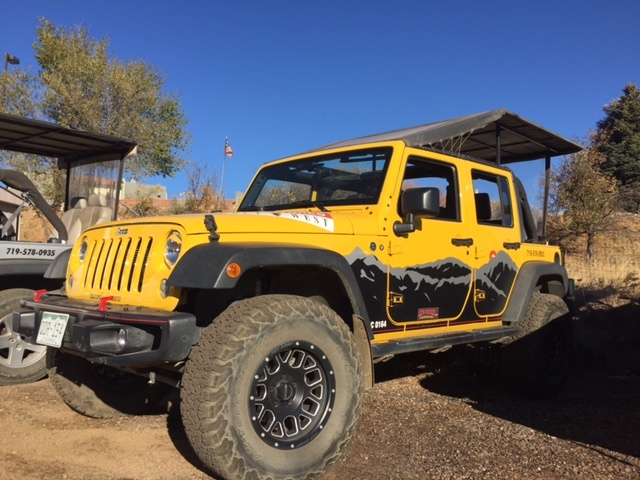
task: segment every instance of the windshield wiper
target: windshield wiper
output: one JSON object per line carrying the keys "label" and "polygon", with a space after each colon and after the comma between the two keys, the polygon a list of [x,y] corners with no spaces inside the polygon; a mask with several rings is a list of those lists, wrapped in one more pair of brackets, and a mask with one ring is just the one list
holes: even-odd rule
{"label": "windshield wiper", "polygon": [[318,209],[323,212],[328,212],[329,210],[323,205],[321,203],[310,200],[300,200],[284,206],[286,209],[302,207],[314,207]]}
{"label": "windshield wiper", "polygon": [[239,212],[259,211],[264,211],[265,209],[265,207],[261,206],[249,205],[251,206],[244,206],[238,209]]}

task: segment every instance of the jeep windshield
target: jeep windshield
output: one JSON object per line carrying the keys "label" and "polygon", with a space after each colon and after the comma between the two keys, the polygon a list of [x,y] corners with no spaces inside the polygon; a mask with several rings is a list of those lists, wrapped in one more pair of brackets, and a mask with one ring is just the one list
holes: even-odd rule
{"label": "jeep windshield", "polygon": [[89,159],[89,161],[80,161],[72,162],[68,174],[68,195],[69,201],[79,198],[87,199],[93,194],[100,194],[106,201],[106,205],[114,211],[116,207],[118,184],[121,173],[120,171],[122,162],[118,159],[112,160],[103,160],[98,162],[94,159]]}
{"label": "jeep windshield", "polygon": [[237,211],[269,211],[308,207],[323,210],[331,206],[368,205],[377,203],[392,152],[392,147],[371,149],[363,149],[316,156],[270,165],[262,168],[245,195]]}

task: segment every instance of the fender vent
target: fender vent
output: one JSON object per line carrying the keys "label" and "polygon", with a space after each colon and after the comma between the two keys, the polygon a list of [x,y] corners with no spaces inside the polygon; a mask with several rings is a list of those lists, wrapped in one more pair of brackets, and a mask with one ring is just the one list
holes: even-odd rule
{"label": "fender vent", "polygon": [[89,247],[85,261],[88,266],[83,282],[83,288],[105,290],[111,292],[141,292],[144,281],[144,276],[153,241],[151,237],[146,238],[138,237],[120,237],[95,240]]}

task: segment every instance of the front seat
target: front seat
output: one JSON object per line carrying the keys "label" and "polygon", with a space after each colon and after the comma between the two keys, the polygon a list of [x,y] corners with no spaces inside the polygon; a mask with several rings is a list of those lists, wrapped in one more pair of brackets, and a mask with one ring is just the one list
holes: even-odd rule
{"label": "front seat", "polygon": [[68,235],[67,242],[71,244],[76,242],[83,230],[80,218],[80,214],[83,209],[87,207],[87,200],[82,197],[73,197],[70,203],[71,208],[62,214],[61,219],[66,228]]}
{"label": "front seat", "polygon": [[88,199],[88,205],[81,212],[79,217],[81,222],[83,231],[92,226],[112,220],[112,209],[107,206],[107,198],[102,194],[91,194]]}

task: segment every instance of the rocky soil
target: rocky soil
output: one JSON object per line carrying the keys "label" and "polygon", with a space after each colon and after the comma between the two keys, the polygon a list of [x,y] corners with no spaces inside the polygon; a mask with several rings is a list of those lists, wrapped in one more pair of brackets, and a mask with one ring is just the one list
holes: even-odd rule
{"label": "rocky soil", "polygon": [[[397,358],[376,368],[378,384],[366,394],[364,409],[357,434],[344,456],[327,476],[328,480],[360,479],[364,480],[401,479],[640,479],[640,379],[632,376],[590,371],[575,371],[563,395],[551,400],[533,400],[511,393],[489,375],[468,362],[461,365],[455,355],[422,354]],[[178,405],[174,404],[168,413],[115,420],[97,420],[84,417],[67,408],[47,380],[28,385],[0,387],[0,424],[2,443],[0,454],[0,479],[185,480],[210,478],[189,447],[182,429]]]}

